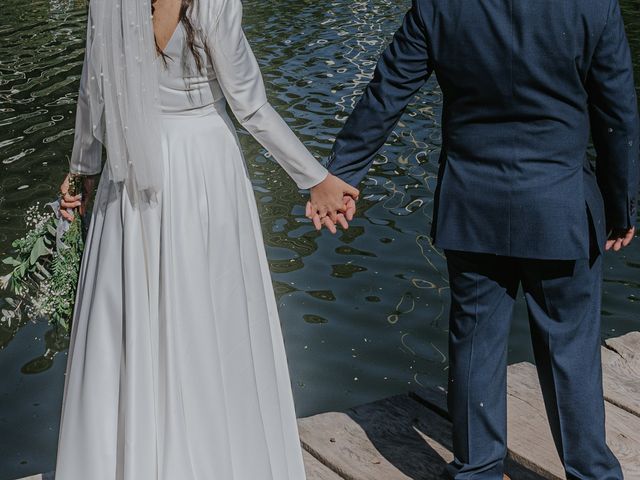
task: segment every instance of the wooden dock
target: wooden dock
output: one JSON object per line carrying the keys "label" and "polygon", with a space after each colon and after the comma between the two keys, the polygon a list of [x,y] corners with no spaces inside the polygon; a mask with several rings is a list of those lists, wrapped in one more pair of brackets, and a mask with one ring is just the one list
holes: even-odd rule
{"label": "wooden dock", "polygon": [[[350,409],[344,412],[331,412],[298,420],[303,449],[307,452],[308,480],[422,480],[441,479],[444,466],[452,459],[451,446],[451,424],[448,418],[444,392],[422,390],[400,395]],[[508,373],[508,458],[506,472],[513,480],[566,479],[551,436],[535,367],[527,362],[509,366]],[[608,444],[620,460],[626,480],[640,480],[640,332],[633,332],[621,337],[607,340],[602,348],[603,378],[606,406],[607,434]]]}
{"label": "wooden dock", "polygon": [[[308,480],[421,480],[442,479],[443,468],[453,457],[451,450],[451,424],[448,418],[444,392],[433,390],[418,390],[352,408],[343,412],[331,412],[300,419],[299,428]],[[508,367],[508,455],[506,473],[512,480],[566,479],[553,443],[534,366],[528,363],[520,363]],[[640,480],[640,332],[633,332],[623,336],[607,340],[602,348],[603,378],[606,406],[608,443],[621,462],[626,480]],[[53,480],[52,474],[29,477],[21,480]]]}

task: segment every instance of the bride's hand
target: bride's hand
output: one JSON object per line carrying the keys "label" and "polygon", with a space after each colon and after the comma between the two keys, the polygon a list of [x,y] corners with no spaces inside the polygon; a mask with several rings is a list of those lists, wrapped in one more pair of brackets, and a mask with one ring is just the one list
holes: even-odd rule
{"label": "bride's hand", "polygon": [[96,181],[96,176],[82,176],[81,181],[81,188],[82,192],[76,195],[72,195],[69,193],[71,182],[71,174],[67,174],[63,182],[60,187],[61,198],[60,199],[60,215],[68,221],[73,221],[75,215],[67,209],[73,210],[78,209],[80,215],[85,215]]}
{"label": "bride's hand", "polygon": [[65,219],[69,221],[73,221],[74,217],[67,209],[74,209],[80,207],[81,203],[82,195],[80,194],[73,196],[69,193],[71,174],[67,174],[63,182],[60,187],[60,215]]}

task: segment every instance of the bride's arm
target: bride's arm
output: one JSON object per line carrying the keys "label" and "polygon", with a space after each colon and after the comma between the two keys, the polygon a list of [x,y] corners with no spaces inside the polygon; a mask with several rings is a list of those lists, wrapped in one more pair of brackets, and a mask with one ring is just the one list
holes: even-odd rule
{"label": "bride's arm", "polygon": [[[93,176],[99,174],[102,169],[102,144],[93,134],[94,128],[102,126],[92,125],[89,89],[89,79],[88,54],[85,54],[80,82],[76,113],[73,149],[70,160],[69,172],[65,177],[60,187],[61,197],[60,214],[69,221],[73,221],[73,213],[69,211],[79,207],[82,216],[86,211],[86,207],[90,202],[96,180]],[[73,196],[69,191],[71,178],[73,174],[82,175],[82,192],[76,192]]]}
{"label": "bride's arm", "polygon": [[93,129],[89,99],[89,72],[87,54],[85,54],[77,104],[73,150],[70,161],[70,172],[85,175],[94,175],[100,173],[102,166],[102,145],[95,137],[93,133]]}
{"label": "bride's arm", "polygon": [[207,40],[217,77],[224,94],[235,116],[245,129],[269,151],[296,183],[299,188],[306,189],[316,185],[327,177],[327,170],[313,157],[267,100],[263,81],[259,67],[242,29],[242,0],[223,0],[224,3],[209,35]]}

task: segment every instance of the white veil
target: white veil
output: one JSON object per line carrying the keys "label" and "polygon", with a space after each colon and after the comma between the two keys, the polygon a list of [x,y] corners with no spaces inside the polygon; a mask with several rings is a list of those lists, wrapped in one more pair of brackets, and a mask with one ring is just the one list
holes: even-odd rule
{"label": "white veil", "polygon": [[88,69],[89,99],[92,133],[106,148],[111,177],[115,182],[125,182],[134,189],[148,193],[152,199],[161,189],[163,176],[162,153],[160,139],[160,120],[159,89],[157,71],[158,66],[151,10],[151,0],[90,0],[87,34],[86,64]]}

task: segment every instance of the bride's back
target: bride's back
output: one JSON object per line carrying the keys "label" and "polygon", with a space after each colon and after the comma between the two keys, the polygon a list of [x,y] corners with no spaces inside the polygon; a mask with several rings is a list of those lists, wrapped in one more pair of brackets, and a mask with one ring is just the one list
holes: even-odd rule
{"label": "bride's back", "polygon": [[[174,5],[165,4],[157,6],[154,15],[165,15],[167,19],[162,25],[170,25],[163,31],[157,30],[158,46],[162,54],[158,56],[158,66],[160,86],[160,101],[163,113],[170,114],[178,114],[203,113],[210,110],[215,103],[225,99],[216,78],[215,71],[211,61],[213,45],[213,31],[216,27],[222,6],[226,0],[193,0],[193,5],[188,11],[188,22],[180,21],[174,11]],[[160,40],[165,39],[164,43]]]}

